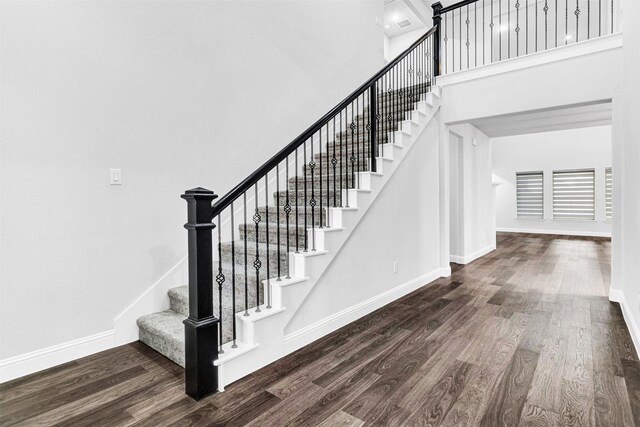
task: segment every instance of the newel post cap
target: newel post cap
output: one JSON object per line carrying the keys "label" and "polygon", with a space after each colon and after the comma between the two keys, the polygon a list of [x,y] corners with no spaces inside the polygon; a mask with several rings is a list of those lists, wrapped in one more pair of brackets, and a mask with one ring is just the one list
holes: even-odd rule
{"label": "newel post cap", "polygon": [[192,189],[186,190],[184,194],[180,196],[184,199],[208,199],[212,200],[218,197],[214,192],[205,188],[197,187]]}

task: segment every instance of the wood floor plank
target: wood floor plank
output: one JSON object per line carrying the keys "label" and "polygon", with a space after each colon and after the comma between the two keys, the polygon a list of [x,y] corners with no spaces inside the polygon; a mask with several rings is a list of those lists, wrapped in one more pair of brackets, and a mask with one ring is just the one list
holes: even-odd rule
{"label": "wood floor plank", "polygon": [[184,394],[184,370],[138,341],[0,385],[0,426],[147,426],[151,427],[196,425],[219,426],[286,426],[436,425],[543,426],[576,425],[617,426],[640,425],[640,363],[619,305],[608,301],[607,295],[610,279],[610,241],[604,238],[498,233],[496,251],[465,265],[452,264],[452,275],[435,281],[370,314],[227,386],[225,390],[196,402]]}
{"label": "wood floor plank", "polygon": [[518,347],[515,352],[507,369],[490,402],[482,420],[482,425],[487,426],[510,426],[517,425],[521,417],[521,414],[536,367],[539,354],[522,348]]}
{"label": "wood floor plank", "polygon": [[348,414],[343,411],[337,411],[329,417],[324,421],[317,426],[319,427],[358,427],[363,426],[364,422]]}
{"label": "wood floor plank", "polygon": [[560,418],[558,414],[527,403],[523,409],[521,418],[518,427],[543,427],[550,426],[548,427],[558,426]]}
{"label": "wood floor plank", "polygon": [[282,425],[285,425],[315,403],[323,398],[327,391],[321,387],[309,382],[306,387],[302,388],[295,397],[292,397],[282,400],[249,422],[246,426]]}
{"label": "wood floor plank", "polygon": [[591,333],[590,329],[571,326],[569,330],[569,341],[565,361],[561,393],[562,406],[559,412],[561,418],[560,421],[562,425],[573,425],[590,426],[595,425],[595,413],[592,352]]}
{"label": "wood floor plank", "polygon": [[594,373],[594,390],[595,416],[596,426],[633,426],[634,422],[624,378],[605,372]]}
{"label": "wood floor plank", "polygon": [[636,425],[640,425],[640,365],[636,362],[626,359],[621,360],[624,375],[625,383],[633,416]]}
{"label": "wood floor plank", "polygon": [[451,366],[443,373],[433,387],[427,389],[423,400],[417,405],[413,407],[414,411],[412,416],[407,419],[406,425],[436,425],[440,424],[460,395],[466,384],[472,365],[458,360],[455,360]]}
{"label": "wood floor plank", "polygon": [[482,419],[487,408],[488,404],[516,349],[520,340],[521,336],[525,329],[528,316],[519,313],[502,326],[494,338],[494,344],[491,349],[487,348],[480,365],[472,369],[467,383],[459,397],[445,418],[442,424],[444,426],[461,425],[477,425]]}

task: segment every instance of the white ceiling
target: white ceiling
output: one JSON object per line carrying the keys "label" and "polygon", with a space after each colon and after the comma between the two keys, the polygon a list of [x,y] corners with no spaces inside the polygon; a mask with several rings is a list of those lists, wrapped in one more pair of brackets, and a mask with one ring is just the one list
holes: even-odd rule
{"label": "white ceiling", "polygon": [[[420,29],[429,29],[433,26],[432,15],[432,4],[439,1],[444,8],[458,2],[460,0],[384,0],[384,33],[389,37],[393,37]],[[411,20],[411,25],[403,28],[398,27],[396,23],[405,19]]]}
{"label": "white ceiling", "polygon": [[612,110],[610,101],[597,103],[576,105],[552,109],[540,110],[476,119],[469,122],[490,137],[498,137],[569,129],[609,125],[611,124]]}
{"label": "white ceiling", "polygon": [[[389,37],[393,37],[416,30],[430,28],[430,24],[432,20],[431,9],[424,4],[423,0],[385,0],[384,11],[384,33]],[[406,19],[410,20],[411,25],[401,28],[396,24]]]}

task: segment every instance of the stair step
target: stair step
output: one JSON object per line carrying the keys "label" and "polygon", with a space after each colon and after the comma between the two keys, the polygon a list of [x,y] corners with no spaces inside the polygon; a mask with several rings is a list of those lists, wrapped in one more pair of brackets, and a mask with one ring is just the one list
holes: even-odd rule
{"label": "stair step", "polygon": [[[341,150],[346,150],[351,151],[352,142],[353,140],[353,145],[368,146],[370,138],[368,133],[360,134],[358,138],[354,138],[352,140],[351,135],[343,136],[342,137],[336,136],[335,140],[330,142],[323,146],[323,152],[327,152],[328,150],[332,153],[335,145],[335,150],[337,154]],[[388,132],[377,132],[376,136],[376,140],[379,144],[388,142],[389,136]]]}
{"label": "stair step", "polygon": [[290,178],[288,185],[289,191],[295,191],[297,185],[299,190],[304,191],[305,183],[306,182],[307,191],[310,192],[312,187],[319,190],[321,184],[324,192],[327,189],[334,191],[334,183],[336,194],[341,188],[347,188],[347,177],[351,183],[351,176],[343,172],[341,181],[340,177],[338,165],[335,171],[339,173],[335,175],[333,173],[333,166],[329,170],[329,175],[325,169],[323,173],[321,180],[319,173],[315,173],[312,181],[311,176],[308,176],[305,182],[304,177],[298,177]]}
{"label": "stair step", "polygon": [[[305,195],[304,188],[299,188],[297,192],[289,190],[288,195],[289,205],[292,206],[292,212],[295,211],[295,205],[302,207],[306,206],[309,211],[311,208],[311,191],[307,190],[306,199],[306,204],[305,201]],[[332,188],[329,190],[323,187],[322,196],[323,206],[326,206],[326,201],[333,201],[334,195],[338,201],[342,193],[341,194],[341,189],[334,193]],[[274,204],[279,202],[279,206],[285,206],[287,201],[287,191],[274,192]],[[314,196],[316,203],[316,207],[319,207],[321,194],[318,187],[314,192]],[[277,195],[279,192],[279,199]]]}
{"label": "stair step", "polygon": [[[304,248],[305,244],[305,231],[304,220],[299,222],[297,228],[294,223],[289,225],[288,241],[289,241],[290,250],[295,250],[296,246],[296,231],[297,233],[298,248]],[[277,238],[277,229],[280,228],[280,237],[281,245],[286,247],[287,237],[287,228],[286,224],[281,224],[278,228],[273,225],[269,226],[269,243],[275,242]],[[246,231],[247,241],[256,243],[256,233],[255,224],[247,224]],[[258,242],[265,243],[267,238],[266,227],[266,223],[258,223]],[[245,235],[244,224],[239,224],[240,236],[242,243]],[[307,221],[307,227],[312,228],[310,215]],[[249,265],[252,266],[253,260],[249,258]],[[309,233],[308,237],[310,246],[311,235]],[[304,208],[299,207],[299,211],[304,211]],[[296,212],[294,207],[291,212]],[[263,265],[262,269],[266,268]]]}
{"label": "stair step", "polygon": [[[340,173],[340,169],[342,166],[342,176],[351,176],[354,172],[359,171],[363,172],[365,171],[369,171],[369,162],[367,157],[366,162],[363,162],[362,157],[362,152],[358,158],[356,153],[356,162],[352,165],[350,158],[344,158],[343,160],[336,163],[336,168],[339,177]],[[307,175],[307,179],[311,179],[311,171],[307,163],[302,166],[302,173],[299,177],[304,177],[305,172]],[[316,165],[317,172],[314,169],[314,179],[316,174],[319,176],[319,170]],[[329,175],[333,175],[333,164],[329,171]],[[325,174],[325,169],[323,166],[323,177]],[[323,159],[323,163],[326,163],[326,159]],[[360,160],[359,165],[358,164],[358,159]]]}
{"label": "stair step", "polygon": [[187,319],[185,315],[169,310],[154,313],[143,316],[137,319],[137,324],[139,328],[139,340],[184,368],[185,365],[185,357],[184,348],[185,344],[183,320]]}
{"label": "stair step", "polygon": [[[267,255],[267,248],[269,253],[269,276],[277,278],[278,260],[279,257],[281,272],[286,271],[288,262],[288,255],[286,251],[286,241],[285,237],[286,231],[286,227],[284,227],[284,233],[281,228],[281,245],[277,246],[277,233],[276,222],[269,223],[270,235],[270,244],[268,245],[264,242],[259,242],[257,247],[255,241],[255,227],[252,241],[248,239],[246,247],[243,240],[234,241],[234,251],[232,252],[232,242],[222,242],[221,248],[223,268],[229,270],[232,264],[232,253],[234,253],[233,261],[236,263],[236,269],[240,268],[244,269],[244,254],[247,253],[248,261],[250,267],[255,272],[253,265],[257,252],[262,264],[261,270],[264,270],[266,279]],[[259,223],[261,227],[266,227],[266,223]],[[276,229],[272,234],[272,229]],[[272,240],[273,235],[275,236]]]}
{"label": "stair step", "polygon": [[[287,216],[283,206],[277,207],[273,206],[269,206],[268,215],[270,226],[277,223],[279,212],[279,224],[280,224],[286,227]],[[314,216],[316,226],[320,225],[320,209],[318,205],[314,209]],[[289,224],[296,224],[295,209],[294,207],[288,216]],[[262,219],[265,223],[267,219],[266,208],[263,206],[258,209]],[[323,225],[326,225],[327,211],[326,207],[323,207],[322,211]],[[304,209],[298,212],[298,223],[304,222]],[[310,207],[307,208],[308,221],[310,224],[311,216]],[[276,241],[270,241],[271,244],[275,245]],[[303,188],[301,183],[298,188]],[[290,187],[294,188],[294,186],[290,183]],[[281,239],[283,235],[281,234]]]}

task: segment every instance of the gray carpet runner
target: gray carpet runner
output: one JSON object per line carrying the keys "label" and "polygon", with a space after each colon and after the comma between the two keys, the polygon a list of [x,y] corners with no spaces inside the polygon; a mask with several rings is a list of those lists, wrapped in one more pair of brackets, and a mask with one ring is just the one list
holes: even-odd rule
{"label": "gray carpet runner", "polygon": [[[221,243],[222,271],[225,277],[222,295],[222,319],[223,343],[233,341],[232,314],[256,309],[259,304],[264,304],[264,287],[262,281],[267,279],[267,264],[270,279],[278,278],[278,270],[282,277],[287,276],[288,266],[287,250],[296,251],[296,242],[301,252],[305,246],[305,219],[308,227],[313,227],[326,226],[327,206],[341,206],[341,189],[357,188],[353,171],[365,171],[369,169],[370,150],[363,142],[367,141],[368,108],[364,108],[364,114],[354,117],[354,132],[350,127],[345,131],[336,133],[334,140],[323,145],[322,152],[314,153],[315,171],[312,179],[308,163],[311,158],[310,152],[301,166],[299,175],[290,177],[288,181],[288,196],[291,209],[288,219],[286,214],[287,190],[273,192],[274,203],[267,208],[261,205],[258,209],[260,219],[256,244],[256,223],[238,224],[235,244],[228,242]],[[170,309],[140,317],[137,321],[139,328],[139,340],[178,364],[184,367],[184,326],[182,322],[188,315],[188,292],[187,285],[169,289]],[[387,133],[398,129],[398,123],[404,119],[405,112],[415,109],[415,103],[400,104],[400,98],[393,92],[378,96],[381,110],[378,142],[383,143],[391,142]],[[313,184],[316,201],[322,196],[322,209],[304,204],[306,182],[306,197],[309,204]],[[218,286],[214,282],[214,314],[219,315]],[[253,265],[257,251],[263,263],[257,275]],[[322,192],[320,193],[319,163],[323,163]],[[280,233],[280,257],[277,244],[278,229]],[[218,273],[218,262],[214,266],[214,278]],[[390,113],[390,106],[394,106],[395,118]],[[269,261],[265,263],[267,248],[269,249]],[[426,92],[425,88],[416,91],[416,95]],[[232,274],[232,258],[235,265],[235,274]],[[233,304],[234,282],[235,286],[235,309]],[[351,162],[352,154],[356,156],[356,162]],[[245,276],[245,252],[247,259]],[[269,229],[267,233],[267,217]]]}

